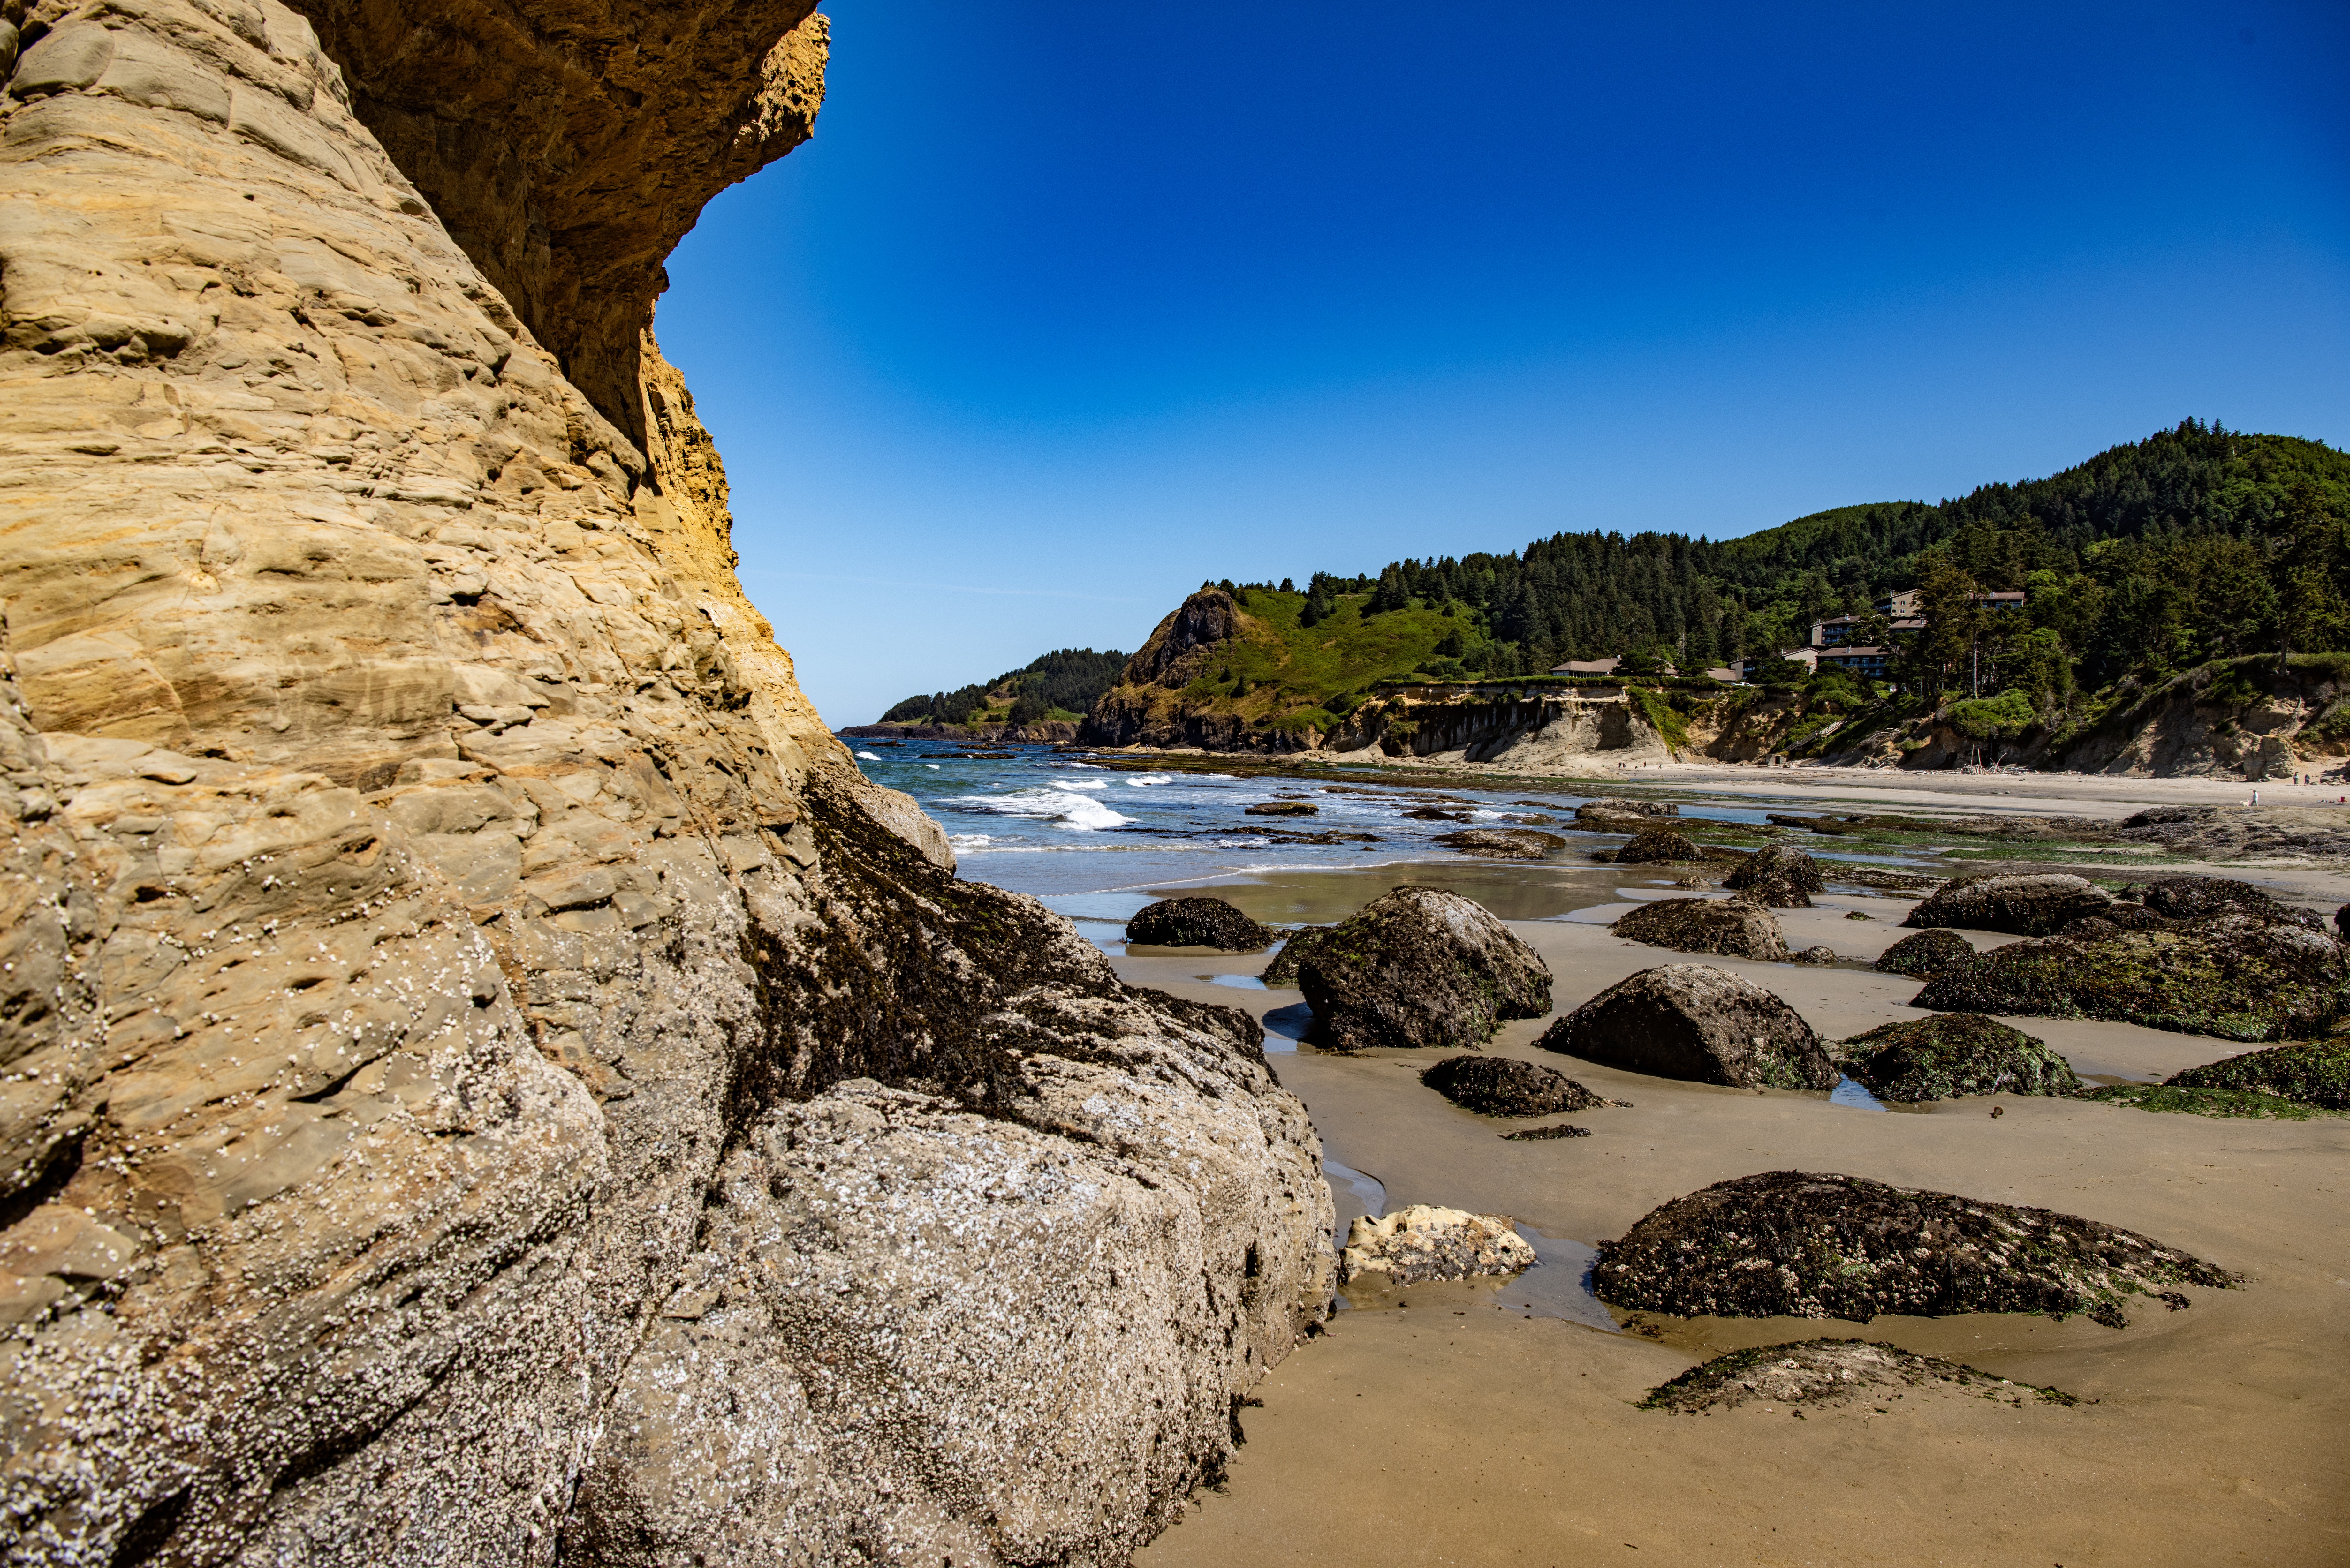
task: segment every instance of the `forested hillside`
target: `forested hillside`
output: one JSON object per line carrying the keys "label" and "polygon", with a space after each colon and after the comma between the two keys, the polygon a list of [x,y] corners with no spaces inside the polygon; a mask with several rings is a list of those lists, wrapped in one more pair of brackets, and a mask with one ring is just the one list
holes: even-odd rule
{"label": "forested hillside", "polygon": [[983,684],[971,684],[953,691],[911,696],[892,706],[879,721],[887,723],[962,723],[972,722],[1004,722],[1020,725],[1044,719],[1076,720],[1087,713],[1102,693],[1115,682],[1128,656],[1116,649],[1103,652],[1086,649],[1055,650]]}

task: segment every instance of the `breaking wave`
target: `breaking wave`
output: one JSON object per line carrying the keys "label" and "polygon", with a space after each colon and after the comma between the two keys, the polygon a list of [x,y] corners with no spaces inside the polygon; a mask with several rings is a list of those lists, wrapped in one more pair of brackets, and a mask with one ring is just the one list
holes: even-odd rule
{"label": "breaking wave", "polygon": [[1046,821],[1070,831],[1092,831],[1118,826],[1134,820],[1091,796],[1059,788],[1034,787],[995,794],[949,797],[945,804],[975,812]]}

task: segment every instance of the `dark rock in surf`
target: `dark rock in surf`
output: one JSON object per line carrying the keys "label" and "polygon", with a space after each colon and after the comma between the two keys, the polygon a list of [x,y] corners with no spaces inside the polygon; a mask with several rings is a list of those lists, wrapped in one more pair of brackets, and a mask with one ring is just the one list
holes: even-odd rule
{"label": "dark rock in surf", "polygon": [[1703,857],[1702,850],[1685,834],[1670,826],[1643,826],[1629,843],[1616,851],[1613,857],[1616,864],[1654,864],[1699,861]]}
{"label": "dark rock in surf", "polygon": [[1505,1019],[1538,1017],[1551,1011],[1550,971],[1539,955],[1487,910],[1463,897],[1427,888],[1397,888],[1316,940],[1298,965],[1298,981],[1315,1017],[1308,1042],[1333,1050],[1357,1050],[1381,1046],[1460,1049],[1482,1046]]}
{"label": "dark rock in surf", "polygon": [[1565,839],[1556,835],[1523,828],[1472,828],[1437,836],[1432,842],[1455,851],[1485,858],[1537,861],[1568,846]]}
{"label": "dark rock in surf", "polygon": [[1244,808],[1244,815],[1268,816],[1312,815],[1318,814],[1318,805],[1311,802],[1281,800],[1253,804]]}
{"label": "dark rock in surf", "polygon": [[1201,896],[1158,901],[1139,911],[1128,922],[1125,932],[1129,944],[1177,947],[1204,947],[1230,952],[1257,951],[1270,946],[1275,934],[1223,900]]}
{"label": "dark rock in surf", "polygon": [[1777,995],[1727,971],[1700,964],[1670,964],[1636,973],[1596,995],[1553,1025],[1539,1041],[1541,1047],[1625,1070],[1687,1081],[1738,1086],[1823,1090],[1833,1089],[1839,1075],[1810,1025]]}
{"label": "dark rock in surf", "polygon": [[2085,1314],[2107,1326],[2125,1326],[2124,1300],[2140,1294],[2184,1307],[2178,1284],[2230,1289],[2236,1282],[2224,1270],[2145,1236],[2064,1213],[1898,1188],[1846,1175],[1776,1171],[1727,1180],[1659,1207],[1616,1241],[1602,1242],[1592,1288],[1610,1306],[1679,1315],[1836,1317],[1865,1323],[1882,1313],[1931,1317],[1977,1312]]}

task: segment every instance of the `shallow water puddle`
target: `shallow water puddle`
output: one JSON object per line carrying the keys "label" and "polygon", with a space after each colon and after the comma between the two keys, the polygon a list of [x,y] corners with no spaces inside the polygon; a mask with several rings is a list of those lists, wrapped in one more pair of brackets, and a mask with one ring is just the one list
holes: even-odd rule
{"label": "shallow water puddle", "polygon": [[1263,991],[1268,989],[1262,981],[1253,975],[1236,974],[1215,974],[1198,977],[1212,984],[1237,989]]}
{"label": "shallow water puddle", "polygon": [[1386,1199],[1385,1185],[1376,1178],[1355,1169],[1333,1158],[1325,1158],[1323,1170],[1333,1182],[1332,1190],[1336,1210],[1336,1232],[1341,1244],[1353,1219],[1365,1215],[1375,1218],[1384,1213]]}
{"label": "shallow water puddle", "polygon": [[1536,1316],[1555,1317],[1613,1333],[1621,1332],[1617,1321],[1590,1289],[1591,1275],[1598,1256],[1596,1247],[1577,1241],[1547,1236],[1523,1223],[1514,1228],[1535,1250],[1539,1262],[1503,1286],[1497,1304],[1506,1309],[1526,1311]]}
{"label": "shallow water puddle", "polygon": [[1312,1023],[1313,1014],[1309,1005],[1300,1002],[1267,1012],[1262,1019],[1266,1033],[1264,1050],[1295,1053],[1297,1044],[1303,1041]]}
{"label": "shallow water puddle", "polygon": [[1829,1096],[1830,1104],[1867,1110],[1887,1111],[1890,1108],[1874,1096],[1863,1085],[1850,1077],[1840,1075],[1837,1084]]}

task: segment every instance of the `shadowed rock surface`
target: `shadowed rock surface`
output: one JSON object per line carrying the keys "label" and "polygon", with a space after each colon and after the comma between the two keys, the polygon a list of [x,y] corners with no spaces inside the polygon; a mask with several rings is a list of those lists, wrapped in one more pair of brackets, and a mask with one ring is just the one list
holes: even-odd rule
{"label": "shadowed rock surface", "polygon": [[1779,1409],[1827,1407],[1918,1392],[2071,1406],[2079,1400],[2053,1388],[2017,1384],[1948,1360],[1914,1354],[1889,1344],[1852,1339],[1818,1339],[1733,1351],[1715,1357],[1650,1391],[1638,1407],[1690,1414],[1759,1404]]}
{"label": "shadowed rock surface", "polygon": [[2244,1041],[2262,1041],[2319,1033],[2343,1013],[2349,972],[2338,940],[2294,923],[2231,913],[2169,927],[2139,910],[2153,929],[2128,929],[2102,919],[2086,919],[2054,936],[2005,945],[1929,980],[1912,1005],[1941,1012],[2106,1019]]}
{"label": "shadowed rock surface", "polygon": [[2350,1044],[2336,1039],[2285,1044],[2237,1055],[2176,1073],[2166,1082],[2182,1087],[2249,1091],[2350,1113]]}
{"label": "shadowed rock surface", "polygon": [[2071,1096],[2085,1088],[2064,1058],[2043,1041],[1985,1017],[1948,1013],[1885,1024],[1842,1043],[1836,1053],[1846,1072],[1880,1099],[1908,1103],[1999,1094],[2027,1096]]}
{"label": "shadowed rock surface", "polygon": [[1723,884],[1755,903],[1778,908],[1809,908],[1812,904],[1810,894],[1822,891],[1825,884],[1816,862],[1808,853],[1787,845],[1766,845],[1729,876]]}
{"label": "shadowed rock surface", "polygon": [[1277,934],[1250,919],[1225,900],[1204,897],[1189,897],[1158,901],[1144,908],[1129,919],[1125,930],[1128,943],[1163,946],[1206,947],[1231,952],[1258,951],[1271,945]]}
{"label": "shadowed rock surface", "polygon": [[1772,961],[1785,960],[1791,955],[1778,921],[1765,907],[1736,899],[1672,898],[1643,903],[1612,921],[1610,929],[1618,936],[1649,945],[1681,950]]}
{"label": "shadowed rock surface", "polygon": [[1902,923],[1910,929],[1959,928],[2033,937],[2050,934],[2074,920],[2105,911],[2114,901],[2111,896],[2085,878],[2069,874],[2052,874],[1960,877],[1945,884],[1916,907]]}
{"label": "shadowed rock surface", "polygon": [[1872,966],[1880,972],[1921,979],[1964,968],[1974,961],[1977,951],[1967,940],[1950,929],[1931,929],[1900,940],[1888,946]]}
{"label": "shadowed rock surface", "polygon": [[1482,907],[1463,897],[1426,888],[1406,887],[1386,894],[1316,940],[1298,966],[1298,981],[1315,1017],[1308,1041],[1332,1050],[1358,1050],[1382,1046],[1459,1048],[1481,1046],[1504,1019],[1538,1017],[1551,1010],[1550,971],[1538,954]]}
{"label": "shadowed rock surface", "polygon": [[1577,822],[1602,821],[1615,817],[1678,816],[1679,813],[1678,804],[1625,797],[1601,797],[1584,803],[1575,809]]}
{"label": "shadowed rock surface", "polygon": [[1704,858],[1700,848],[1685,834],[1670,826],[1643,826],[1630,842],[1614,852],[1614,862],[1619,864],[1637,864],[1690,862]]}
{"label": "shadowed rock surface", "polygon": [[1340,1262],[1341,1281],[1349,1282],[1365,1274],[1382,1274],[1398,1285],[1515,1272],[1537,1262],[1534,1247],[1517,1233],[1510,1219],[1428,1205],[1413,1205],[1382,1217],[1359,1216],[1351,1224]]}
{"label": "shadowed rock surface", "polygon": [[1458,852],[1494,859],[1539,861],[1567,846],[1567,840],[1556,835],[1526,828],[1486,828],[1458,831],[1439,836],[1432,841]]}
{"label": "shadowed rock surface", "polygon": [[1473,1054],[1447,1058],[1421,1073],[1421,1082],[1463,1107],[1485,1116],[1525,1116],[1586,1110],[1613,1104],[1554,1068],[1509,1057]]}
{"label": "shadowed rock surface", "polygon": [[1777,1170],[1721,1182],[1655,1209],[1617,1241],[1601,1242],[1592,1288],[1610,1306],[1681,1315],[1837,1317],[1865,1324],[1880,1313],[1934,1317],[1973,1312],[2084,1314],[2110,1327],[2125,1325],[2124,1298],[2143,1293],[2184,1307],[2178,1284],[2228,1288],[2235,1282],[2226,1271],[2137,1233],[2057,1212],[1902,1189],[1851,1176]]}
{"label": "shadowed rock surface", "polygon": [[1671,964],[1638,972],[1607,989],[1555,1023],[1537,1043],[1544,1048],[1633,1072],[1730,1086],[1825,1090],[1834,1088],[1838,1074],[1810,1025],[1778,996],[1726,970],[1697,964]]}
{"label": "shadowed rock surface", "polygon": [[2147,910],[2164,919],[2186,920],[2207,919],[2228,913],[2238,913],[2299,925],[2314,931],[2326,930],[2325,919],[2314,912],[2285,906],[2262,888],[2237,879],[2181,876],[2155,879],[2139,889],[2139,900]]}
{"label": "shadowed rock surface", "polygon": [[1335,928],[1327,926],[1306,926],[1286,933],[1280,949],[1259,976],[1261,982],[1270,987],[1293,988],[1297,985],[1299,966],[1319,940]]}
{"label": "shadowed rock surface", "polygon": [[711,195],[804,140],[821,95],[825,26],[804,0],[661,8],[149,0],[130,8],[8,7],[25,46],[1,105],[0,335],[1,789],[0,1306],[15,1329],[0,1376],[11,1555],[23,1562],[518,1564],[841,1560],[1118,1561],[1230,1451],[1230,1407],[1327,1301],[1330,1208],[1311,1126],[1265,1068],[1253,1020],[1122,986],[1099,954],[1035,901],[958,879],[938,825],[858,774],[735,580],[725,475],[690,396],[647,332],[663,258]]}

